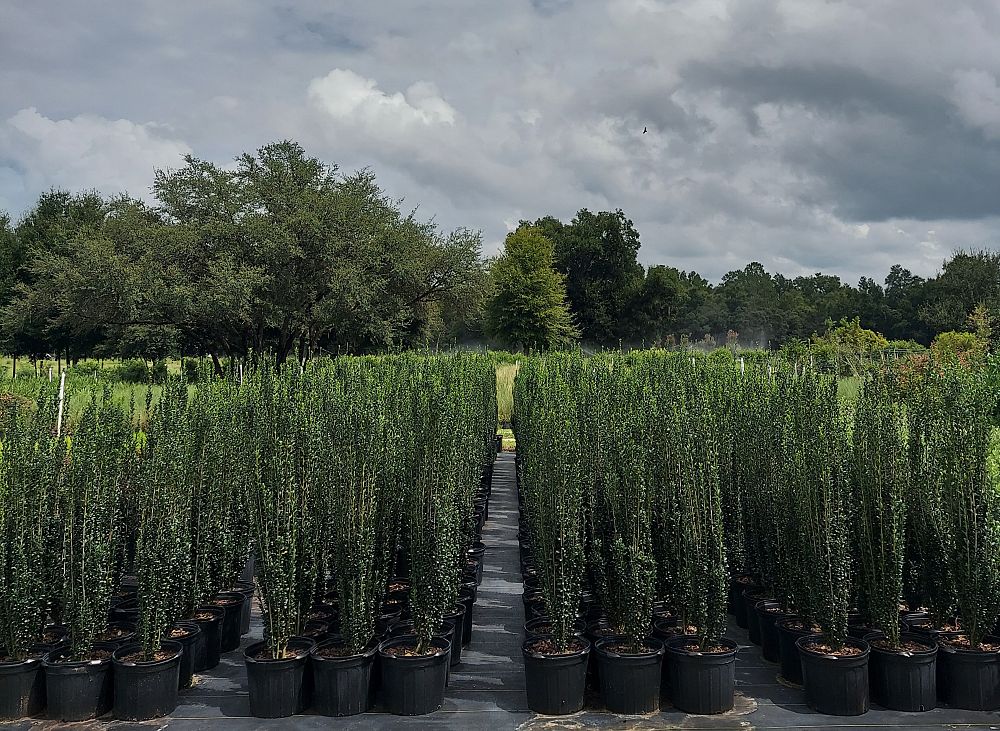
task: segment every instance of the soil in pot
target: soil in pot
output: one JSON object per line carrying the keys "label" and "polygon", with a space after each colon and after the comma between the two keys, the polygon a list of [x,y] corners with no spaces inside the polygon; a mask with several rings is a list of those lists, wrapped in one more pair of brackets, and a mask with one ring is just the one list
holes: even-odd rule
{"label": "soil in pot", "polygon": [[590,654],[590,642],[583,638],[572,638],[567,651],[560,651],[552,638],[542,637],[526,640],[522,645],[525,668],[527,699],[529,708],[534,712],[550,715],[562,715],[578,712],[583,708],[588,658]]}
{"label": "soil in pot", "polygon": [[311,691],[307,668],[310,652],[316,646],[313,640],[301,637],[293,637],[288,642],[284,657],[274,657],[266,642],[260,642],[250,645],[244,652],[248,681],[250,714],[258,718],[279,718],[288,717],[302,712],[309,706]]}
{"label": "soil in pot", "polygon": [[645,714],[659,710],[664,647],[659,639],[646,639],[637,647],[631,647],[624,637],[605,637],[594,643],[594,652],[598,658],[601,693],[607,710],[613,713],[628,714]]}
{"label": "soil in pot", "polygon": [[871,652],[869,666],[871,697],[876,704],[892,710],[913,712],[930,710],[936,707],[937,699],[936,664],[937,646],[918,635],[905,633],[900,636],[900,647],[892,648],[882,634],[874,633],[864,638],[870,644]]}
{"label": "soil in pot", "polygon": [[386,640],[379,645],[378,653],[381,678],[380,687],[385,710],[395,715],[423,715],[437,710],[443,703],[451,652],[450,642],[443,637],[433,637],[425,651],[417,653],[417,638],[413,635],[404,635]]}
{"label": "soil in pot", "polygon": [[687,713],[702,714],[718,714],[731,710],[734,704],[735,676],[735,664],[738,644],[726,637],[702,648],[697,637],[681,636],[668,641],[666,647],[667,658],[666,667],[669,674],[670,696],[675,707]]}
{"label": "soil in pot", "polygon": [[778,620],[795,616],[791,613],[783,611],[780,602],[767,600],[756,603],[755,610],[760,631],[760,640],[761,652],[764,659],[773,663],[780,663],[780,655],[779,634],[775,624]]}
{"label": "soil in pot", "polygon": [[180,643],[183,649],[178,672],[178,689],[185,689],[192,686],[195,662],[199,654],[204,654],[203,638],[201,634],[200,624],[185,621],[177,623],[166,632],[167,639]]}
{"label": "soil in pot", "polygon": [[360,714],[372,707],[372,670],[378,646],[374,641],[360,654],[352,654],[341,641],[333,640],[321,643],[312,649],[310,655],[313,677],[313,707],[316,712],[325,716],[339,717]]}
{"label": "soil in pot", "polygon": [[107,642],[95,643],[90,654],[81,661],[67,660],[68,648],[55,650],[44,657],[43,664],[45,675],[48,718],[68,722],[94,719],[110,711],[113,705],[113,689],[112,654],[118,645]]}
{"label": "soil in pot", "polygon": [[[554,632],[552,621],[547,617],[539,617],[527,621],[524,625],[524,630],[526,639],[531,639],[540,637],[551,636]],[[579,637],[583,635],[587,628],[586,622],[582,619],[577,618],[574,622],[571,630],[572,634]]]}
{"label": "soil in pot", "polygon": [[780,673],[781,680],[797,686],[802,686],[802,669],[800,655],[796,642],[799,638],[821,633],[821,628],[817,625],[808,623],[800,617],[788,617],[775,622],[779,637]]}
{"label": "soil in pot", "polygon": [[938,637],[937,669],[938,698],[951,706],[968,710],[989,711],[1000,709],[1000,638],[987,636],[978,648],[971,647],[964,635]]}
{"label": "soil in pot", "polygon": [[243,594],[232,592],[222,592],[207,602],[207,606],[214,606],[222,609],[224,614],[220,630],[220,651],[223,653],[235,650],[241,645],[241,626],[244,598]]}
{"label": "soil in pot", "polygon": [[220,663],[221,647],[221,629],[226,610],[216,606],[205,606],[196,609],[189,621],[198,625],[201,630],[201,641],[195,645],[196,655],[193,659],[193,671],[196,673],[215,668]]}
{"label": "soil in pot", "polygon": [[167,640],[162,643],[161,649],[150,662],[142,658],[140,644],[134,643],[121,646],[112,655],[114,683],[114,714],[119,720],[139,721],[162,717],[176,709],[178,694],[180,661],[183,650],[180,643]]}
{"label": "soil in pot", "polygon": [[808,635],[797,639],[796,644],[799,649],[803,675],[803,684],[807,703],[813,710],[830,715],[851,716],[868,712],[870,699],[868,664],[871,649],[865,641],[848,638],[841,649],[834,650],[821,635]]}
{"label": "soil in pot", "polygon": [[98,633],[95,638],[95,642],[108,643],[114,644],[117,647],[134,641],[136,634],[136,628],[134,624],[129,622],[110,622],[107,628],[103,631]]}

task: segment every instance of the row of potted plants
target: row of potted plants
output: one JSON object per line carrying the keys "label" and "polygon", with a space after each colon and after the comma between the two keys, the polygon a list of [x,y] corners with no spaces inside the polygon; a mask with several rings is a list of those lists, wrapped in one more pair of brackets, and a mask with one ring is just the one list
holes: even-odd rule
{"label": "row of potted plants", "polygon": [[973,710],[1000,708],[1000,642],[991,636],[1000,608],[1000,528],[995,467],[989,464],[998,393],[989,371],[935,362],[919,373],[874,373],[866,379],[855,402],[842,402],[835,379],[810,372],[653,352],[585,357],[575,354],[532,359],[523,365],[515,385],[518,472],[523,503],[521,541],[529,635],[524,647],[530,707],[551,714],[580,710],[588,664],[608,710],[631,713],[655,711],[662,695],[680,709],[704,714],[731,708],[736,643],[724,636],[726,606],[788,683],[803,685],[807,702],[818,711],[834,714],[863,714],[871,701],[900,710],[932,709],[938,701]]}
{"label": "row of potted plants", "polygon": [[695,713],[721,713],[733,707],[735,643],[724,636],[727,577],[717,447],[717,424],[708,389],[710,372],[686,359],[609,355],[586,359],[575,353],[532,360],[523,365],[515,383],[515,407],[522,514],[521,549],[528,636],[523,646],[530,708],[543,713],[571,713],[582,709],[587,678],[600,690],[606,709],[620,713],[647,713],[657,710],[665,693],[676,707]]}
{"label": "row of potted plants", "polygon": [[[45,388],[31,408],[20,402],[0,413],[0,530],[4,539],[0,551],[0,715],[14,719],[41,713],[66,721],[97,717],[113,708],[117,718],[139,720],[170,714],[193,674],[217,665],[221,653],[237,649],[249,626],[250,596],[256,591],[264,622],[264,641],[246,649],[252,713],[269,717],[298,711],[304,692],[323,676],[339,701],[317,701],[335,715],[367,709],[371,695],[349,671],[359,665],[369,678],[375,646],[392,657],[381,668],[400,666],[406,683],[417,665],[461,654],[438,640],[443,620],[468,606],[470,620],[475,591],[462,585],[483,557],[477,534],[485,517],[488,482],[482,480],[495,452],[496,411],[493,367],[482,357],[399,356],[321,361],[302,369],[262,366],[238,381],[204,378],[196,389],[179,380],[169,382],[155,400],[150,390],[143,423],[112,401],[109,390],[96,395],[67,434],[57,393]],[[252,547],[256,561],[256,586],[238,581]],[[422,701],[439,704],[444,683],[431,683]],[[309,652],[316,667],[336,670],[304,672]],[[383,689],[391,709],[393,683]]]}
{"label": "row of potted plants", "polygon": [[730,607],[786,681],[803,685],[808,705],[826,714],[855,715],[867,712],[871,700],[886,708],[909,711],[930,710],[940,701],[955,707],[983,710],[1000,708],[1000,688],[995,680],[1000,663],[1000,644],[990,637],[1000,611],[997,488],[987,470],[997,393],[988,372],[935,362],[917,377],[889,371],[868,376],[856,401],[846,410],[838,400],[836,383],[819,375],[754,373],[735,380],[729,405],[746,440],[735,445],[730,455],[753,455],[754,463],[733,478],[731,504],[739,514],[727,536],[730,559],[735,561]]}

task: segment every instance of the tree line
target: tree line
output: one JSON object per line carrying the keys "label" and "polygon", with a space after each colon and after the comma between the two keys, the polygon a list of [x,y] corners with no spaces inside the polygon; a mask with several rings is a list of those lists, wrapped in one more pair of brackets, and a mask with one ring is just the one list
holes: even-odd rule
{"label": "tree line", "polygon": [[367,352],[469,341],[528,347],[578,339],[596,346],[680,344],[684,341],[774,347],[826,331],[828,323],[852,318],[892,340],[927,344],[938,332],[970,330],[969,315],[978,306],[1000,312],[1000,254],[989,250],[958,250],[927,280],[895,264],[881,283],[864,276],[855,287],[832,274],[791,277],[767,272],[758,261],[726,274],[716,285],[697,273],[661,264],[644,267],[639,263],[640,235],[622,210],[595,212],[583,209],[568,223],[551,216],[521,222],[496,260],[484,260],[480,233],[465,228],[444,232],[383,192],[370,169],[348,174],[312,156],[295,142],[282,141],[241,156],[228,168],[187,155],[179,168],[155,172],[152,205],[128,196],[106,198],[94,192],[47,191],[18,222],[0,212],[0,350],[17,355],[59,354],[66,357],[208,355],[216,359],[272,350],[280,360],[322,353]]}

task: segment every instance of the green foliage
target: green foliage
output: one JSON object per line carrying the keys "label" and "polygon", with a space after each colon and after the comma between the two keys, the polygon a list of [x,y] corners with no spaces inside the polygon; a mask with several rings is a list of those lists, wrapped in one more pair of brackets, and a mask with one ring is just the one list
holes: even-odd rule
{"label": "green foliage", "polygon": [[38,398],[37,409],[33,412],[15,408],[6,410],[0,423],[0,648],[5,656],[17,660],[28,658],[32,645],[39,641],[51,603],[55,583],[52,568],[58,552],[53,540],[53,517],[56,513],[57,485],[60,469],[65,457],[65,442],[54,435],[57,412],[57,401],[54,389],[43,389]]}
{"label": "green foliage", "polygon": [[189,403],[186,385],[178,380],[167,385],[160,401],[151,412],[140,457],[137,478],[137,528],[135,562],[139,601],[138,634],[144,658],[150,660],[160,648],[164,632],[184,614],[192,580],[191,569],[191,433],[188,426]]}
{"label": "green foliage", "polygon": [[850,570],[851,555],[848,541],[850,484],[847,475],[847,433],[838,401],[836,380],[825,376],[779,374],[778,395],[783,408],[779,418],[781,446],[775,467],[780,482],[779,495],[790,511],[779,535],[779,554],[783,559],[787,594],[796,610],[808,620],[817,623],[834,648],[840,648],[846,637],[848,612],[852,590]]}
{"label": "green foliage", "polygon": [[582,419],[585,430],[591,437],[592,460],[589,464],[592,474],[588,481],[594,490],[588,518],[588,556],[592,581],[616,634],[624,635],[634,649],[647,636],[655,593],[656,570],[651,531],[650,488],[645,467],[645,438],[647,431],[645,414],[640,410],[647,394],[635,371],[610,359],[596,358],[585,371],[586,384],[582,390],[583,404]]}
{"label": "green foliage", "polygon": [[552,623],[554,639],[560,652],[568,648],[580,601],[585,563],[582,475],[584,457],[578,420],[577,385],[574,380],[581,367],[581,358],[576,355],[564,358],[530,359],[523,363],[514,384],[515,411],[518,415],[516,432],[519,454],[519,484],[522,490],[533,551],[547,614]]}
{"label": "green foliage", "polygon": [[856,408],[853,426],[853,486],[856,511],[856,554],[858,606],[869,626],[881,629],[894,648],[899,644],[898,607],[903,591],[903,569],[905,557],[905,499],[910,487],[905,413],[898,401],[892,382],[883,374],[868,378],[863,384]]}
{"label": "green foliage", "polygon": [[490,267],[495,290],[487,310],[489,329],[495,338],[515,349],[547,349],[566,345],[576,339],[578,332],[573,322],[566,300],[565,277],[553,270],[554,256],[552,243],[536,228],[522,227],[507,236],[504,252]]}

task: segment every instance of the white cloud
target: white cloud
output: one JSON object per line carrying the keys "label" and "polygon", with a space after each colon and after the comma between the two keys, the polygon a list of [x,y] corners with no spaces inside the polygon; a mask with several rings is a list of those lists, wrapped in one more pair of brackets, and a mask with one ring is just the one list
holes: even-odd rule
{"label": "white cloud", "polygon": [[411,85],[404,94],[399,92],[388,94],[379,89],[375,80],[363,77],[351,70],[335,69],[325,76],[311,81],[308,88],[309,99],[318,107],[336,121],[359,125],[373,125],[383,128],[396,128],[402,131],[415,126],[455,125],[456,110],[441,97],[436,87],[430,82],[420,81]]}
{"label": "white cloud", "polygon": [[32,106],[20,110],[0,125],[0,180],[0,200],[20,200],[26,190],[36,194],[52,186],[74,190],[95,188],[108,195],[125,192],[138,197],[148,198],[154,169],[180,165],[182,156],[192,151],[187,144],[167,136],[156,125],[136,123],[126,119],[110,120],[99,116],[85,115],[57,120],[46,117]]}

